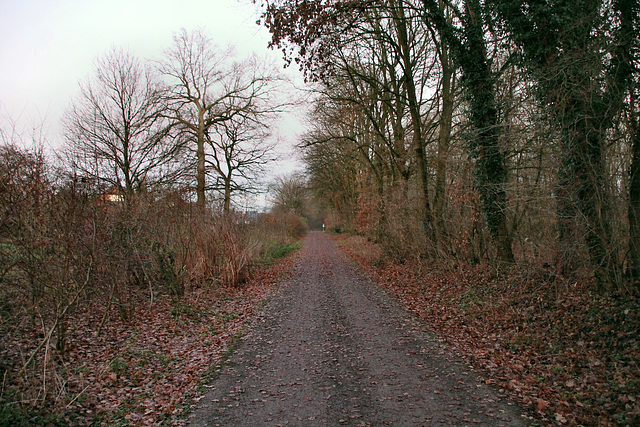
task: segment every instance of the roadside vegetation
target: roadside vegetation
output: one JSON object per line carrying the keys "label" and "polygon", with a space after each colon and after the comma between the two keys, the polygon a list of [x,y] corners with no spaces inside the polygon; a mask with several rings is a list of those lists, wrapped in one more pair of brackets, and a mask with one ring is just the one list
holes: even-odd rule
{"label": "roadside vegetation", "polygon": [[2,149],[3,202],[0,290],[0,366],[2,378],[0,393],[0,425],[87,425],[92,423],[149,425],[174,419],[214,372],[217,365],[290,264],[284,257],[299,246],[298,234],[292,236],[283,218],[268,213],[251,218],[241,213],[224,215],[202,210],[173,191],[148,192],[128,201],[109,199],[86,183],[67,180],[54,181],[54,172],[41,154],[5,145]]}
{"label": "roadside vegetation", "polygon": [[64,146],[51,151],[39,131],[23,134],[6,119],[0,129],[0,425],[153,425],[174,420],[210,376],[253,314],[259,309],[290,262],[286,257],[298,247],[297,241],[306,231],[305,219],[286,209],[260,212],[243,202],[267,187],[256,178],[275,157],[267,128],[284,108],[277,94],[281,78],[256,58],[233,61],[232,53],[220,51],[203,32],[178,32],[165,59],[145,64],[124,50],[114,49],[96,60],[94,74],[84,82],[63,119]]}

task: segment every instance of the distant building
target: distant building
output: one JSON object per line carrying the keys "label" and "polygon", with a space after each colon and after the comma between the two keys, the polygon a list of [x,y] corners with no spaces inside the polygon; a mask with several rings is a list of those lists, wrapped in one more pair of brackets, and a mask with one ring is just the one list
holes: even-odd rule
{"label": "distant building", "polygon": [[123,193],[118,187],[114,186],[100,196],[99,200],[99,204],[106,203],[117,203],[124,202],[125,198]]}

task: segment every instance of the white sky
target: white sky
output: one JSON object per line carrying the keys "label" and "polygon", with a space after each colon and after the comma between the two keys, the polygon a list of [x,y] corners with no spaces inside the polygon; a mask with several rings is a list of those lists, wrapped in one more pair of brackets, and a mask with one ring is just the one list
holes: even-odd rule
{"label": "white sky", "polygon": [[[159,58],[172,41],[172,35],[182,27],[188,30],[201,28],[220,46],[235,45],[239,57],[255,52],[260,56],[267,55],[280,65],[280,53],[267,48],[269,37],[267,30],[255,24],[259,16],[258,6],[252,4],[250,0],[0,0],[0,118],[16,121],[22,128],[44,123],[50,146],[55,147],[61,143],[59,123],[62,113],[78,90],[78,82],[90,77],[94,59],[114,46],[128,49],[141,59]],[[290,138],[301,130],[299,121],[290,118],[283,123],[282,132]]]}

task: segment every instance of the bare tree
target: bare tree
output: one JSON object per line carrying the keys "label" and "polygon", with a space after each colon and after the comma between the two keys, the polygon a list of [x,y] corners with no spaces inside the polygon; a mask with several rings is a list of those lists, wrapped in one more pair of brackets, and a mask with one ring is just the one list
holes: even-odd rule
{"label": "bare tree", "polygon": [[232,49],[219,50],[208,36],[199,30],[189,33],[183,28],[174,38],[172,47],[165,52],[166,59],[156,63],[158,69],[168,80],[164,93],[164,115],[171,120],[178,129],[186,143],[195,145],[196,171],[196,192],[198,205],[204,207],[206,203],[206,171],[207,159],[206,146],[215,127],[240,115],[246,117],[256,117],[267,112],[276,112],[279,108],[268,106],[263,101],[272,94],[270,84],[277,79],[273,74],[259,67],[255,59],[239,64],[230,64],[229,59],[232,55]]}
{"label": "bare tree", "polygon": [[93,78],[80,86],[80,93],[64,116],[66,148],[67,154],[74,168],[84,175],[98,179],[120,189],[128,197],[144,185],[167,180],[172,176],[167,166],[173,161],[176,147],[163,141],[168,131],[166,124],[158,114],[155,83],[150,71],[142,66],[139,60],[127,52],[120,49],[114,49],[96,61]]}
{"label": "bare tree", "polygon": [[208,137],[208,143],[212,150],[206,162],[215,173],[218,183],[215,187],[223,192],[223,211],[226,216],[230,211],[232,193],[241,192],[247,193],[256,189],[255,178],[263,171],[266,163],[276,159],[272,154],[275,144],[268,140],[268,130],[263,123],[253,121],[249,115],[241,114],[230,120],[220,123]]}
{"label": "bare tree", "polygon": [[273,211],[290,212],[302,216],[307,216],[309,207],[309,186],[304,176],[298,173],[294,173],[290,175],[277,177],[270,187],[273,194]]}

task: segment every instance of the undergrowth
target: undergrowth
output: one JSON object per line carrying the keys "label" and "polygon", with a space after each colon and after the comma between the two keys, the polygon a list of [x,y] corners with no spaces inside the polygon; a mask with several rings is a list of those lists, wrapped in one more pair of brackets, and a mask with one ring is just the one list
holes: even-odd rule
{"label": "undergrowth", "polygon": [[[0,427],[30,425],[151,425],[179,423],[189,404],[200,399],[206,390],[205,384],[211,379],[237,343],[251,317],[262,309],[273,287],[292,265],[293,257],[285,258],[281,250],[280,261],[255,269],[247,283],[240,287],[234,285],[193,288],[176,305],[169,295],[157,297],[151,306],[143,292],[127,296],[138,300],[132,321],[124,321],[116,317],[106,324],[99,335],[96,330],[104,313],[90,305],[79,306],[70,317],[67,351],[62,355],[51,353],[53,359],[47,372],[47,380],[63,382],[64,388],[58,400],[25,401],[22,396],[29,380],[37,388],[37,377],[26,376],[21,386],[5,382],[0,390]],[[0,344],[5,360],[0,362],[0,375],[18,346],[11,339],[18,340],[18,334],[2,336]],[[23,341],[38,336],[37,325],[28,328],[30,322],[24,318],[25,334],[21,334]],[[289,254],[296,245],[287,245]]]}

